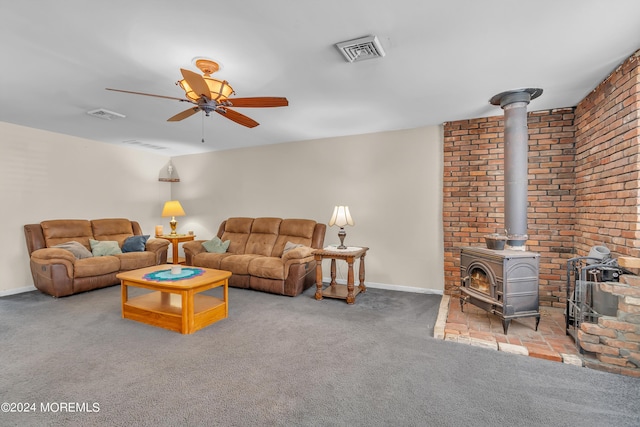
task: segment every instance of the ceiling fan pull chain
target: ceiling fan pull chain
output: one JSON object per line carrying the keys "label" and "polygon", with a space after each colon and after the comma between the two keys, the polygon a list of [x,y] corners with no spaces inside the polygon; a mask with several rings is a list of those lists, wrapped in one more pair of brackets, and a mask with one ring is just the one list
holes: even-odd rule
{"label": "ceiling fan pull chain", "polygon": [[202,138],[201,143],[204,143],[205,142],[204,135],[204,113],[203,111],[202,118]]}

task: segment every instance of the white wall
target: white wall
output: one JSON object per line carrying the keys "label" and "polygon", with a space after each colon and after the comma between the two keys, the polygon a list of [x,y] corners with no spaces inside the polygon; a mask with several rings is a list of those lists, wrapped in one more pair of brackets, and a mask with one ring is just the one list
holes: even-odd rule
{"label": "white wall", "polygon": [[[178,233],[194,230],[198,238],[208,239],[214,236],[221,221],[232,216],[300,218],[309,218],[327,224],[335,204],[348,204],[355,222],[355,227],[346,227],[346,245],[370,247],[366,260],[366,282],[371,286],[439,293],[444,289],[443,266],[442,197],[442,160],[443,140],[441,127],[427,127],[416,129],[282,144],[177,157],[172,160],[182,180],[172,186],[172,197],[181,201],[187,216],[179,219]],[[328,227],[324,245],[338,242],[336,227]],[[346,278],[346,265],[339,264],[339,278]]]}
{"label": "white wall", "polygon": [[[178,218],[178,232],[194,230],[199,238],[212,238],[223,219],[233,216],[265,216],[308,218],[327,223],[335,204],[349,204],[356,226],[347,228],[346,244],[371,247],[366,259],[367,285],[423,292],[440,292],[444,289],[442,225],[442,134],[440,126],[283,144],[178,157],[173,160],[182,182],[170,184],[157,181],[158,175],[169,159],[163,155],[14,125],[0,122],[0,209],[5,242],[0,248],[0,296],[33,289],[22,225],[47,219],[125,217],[139,221],[145,233],[152,234],[157,223],[169,229],[168,218],[159,217],[164,201],[177,198],[184,206],[187,216]],[[327,229],[325,244],[337,243],[337,227]],[[339,278],[346,279],[346,266],[339,264]]]}
{"label": "white wall", "polygon": [[43,220],[68,218],[79,219],[91,219],[113,217],[123,217],[139,221],[144,233],[153,234],[155,224],[164,222],[160,215],[164,201],[169,200],[171,195],[171,184],[158,181],[159,170],[169,161],[168,157],[131,148],[121,147],[0,122],[0,215],[4,242],[0,247],[0,296],[23,291],[34,289],[29,267],[29,262],[23,229],[24,224],[37,223]]}

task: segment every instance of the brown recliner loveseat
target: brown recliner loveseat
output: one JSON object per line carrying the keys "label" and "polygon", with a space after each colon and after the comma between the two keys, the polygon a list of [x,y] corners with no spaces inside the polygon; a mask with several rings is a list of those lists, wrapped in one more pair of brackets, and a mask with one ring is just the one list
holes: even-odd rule
{"label": "brown recliner loveseat", "polygon": [[281,295],[296,296],[315,284],[315,262],[312,251],[323,247],[326,229],[326,225],[307,219],[255,218],[235,217],[223,221],[219,227],[217,236],[222,242],[229,241],[228,249],[222,253],[208,252],[202,244],[208,241],[200,240],[183,243],[186,265],[230,271],[232,275],[229,280],[229,286],[252,289]]}
{"label": "brown recliner loveseat", "polygon": [[[115,277],[119,272],[147,267],[166,263],[169,240],[151,238],[146,241],[138,222],[120,218],[109,218],[93,220],[65,219],[44,221],[38,224],[28,224],[24,226],[25,237],[30,258],[30,267],[35,287],[44,293],[57,297],[67,296],[77,293],[119,284],[120,280]],[[125,252],[111,255],[95,256],[91,253],[91,240],[107,244],[117,242],[117,246],[122,249],[126,240]],[[53,247],[58,245],[69,246],[69,248]]]}

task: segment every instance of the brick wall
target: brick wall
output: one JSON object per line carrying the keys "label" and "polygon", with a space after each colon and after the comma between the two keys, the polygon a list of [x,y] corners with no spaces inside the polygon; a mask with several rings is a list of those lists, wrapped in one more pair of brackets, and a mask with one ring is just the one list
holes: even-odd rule
{"label": "brick wall", "polygon": [[[528,250],[540,253],[540,305],[564,307],[566,302],[566,262],[570,257],[587,255],[593,245],[606,245],[614,255],[640,256],[640,125],[638,116],[640,112],[640,71],[638,65],[640,54],[638,50],[574,108],[534,111],[528,114],[529,150],[528,221],[529,231]],[[459,248],[463,246],[484,245],[483,235],[490,233],[504,233],[503,160],[503,115],[492,117],[444,123],[444,156],[443,207],[445,294],[459,295]],[[529,110],[535,109],[535,99],[529,106]]]}
{"label": "brick wall", "polygon": [[[504,115],[493,117],[444,123],[444,157],[443,204],[445,271],[445,293],[457,296],[460,277],[459,270],[459,247],[484,245],[484,235],[490,233],[504,234],[504,180],[503,137]],[[572,108],[530,112],[528,116],[529,150],[528,218],[529,222],[529,233],[528,250],[540,253],[540,305],[564,306],[566,290],[566,260],[572,257],[575,220],[574,112]]]}
{"label": "brick wall", "polygon": [[640,110],[640,92],[639,51],[628,59],[576,107],[576,211],[575,244],[577,253],[584,256],[593,245],[605,245],[616,255],[640,256],[640,241],[638,201],[640,158],[640,147],[638,114]]}

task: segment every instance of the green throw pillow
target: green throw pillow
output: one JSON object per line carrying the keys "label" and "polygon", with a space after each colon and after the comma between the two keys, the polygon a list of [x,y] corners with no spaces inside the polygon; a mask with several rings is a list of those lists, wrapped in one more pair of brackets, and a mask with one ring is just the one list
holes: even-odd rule
{"label": "green throw pillow", "polygon": [[90,243],[93,255],[96,256],[105,256],[110,255],[121,254],[122,252],[119,246],[117,241],[99,241],[90,239]]}
{"label": "green throw pillow", "polygon": [[230,244],[230,240],[223,242],[217,236],[212,239],[208,241],[201,243],[207,252],[219,253],[223,253],[227,252],[227,250]]}

